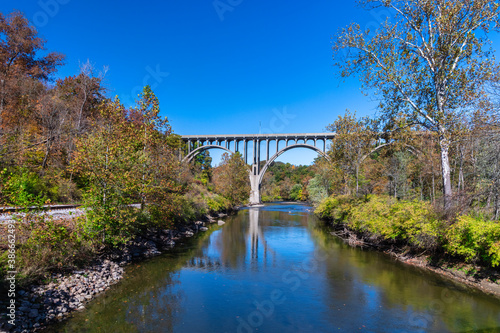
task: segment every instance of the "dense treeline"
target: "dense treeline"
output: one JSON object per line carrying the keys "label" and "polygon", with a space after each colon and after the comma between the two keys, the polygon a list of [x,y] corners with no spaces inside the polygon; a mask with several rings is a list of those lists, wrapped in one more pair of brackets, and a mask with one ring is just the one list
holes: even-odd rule
{"label": "dense treeline", "polygon": [[450,140],[450,178],[454,194],[448,207],[444,207],[441,177],[438,137],[416,127],[390,133],[379,132],[377,122],[366,119],[357,119],[355,114],[348,112],[327,128],[337,133],[328,153],[332,162],[321,161],[328,177],[324,183],[323,195],[318,198],[316,213],[322,218],[344,224],[373,242],[394,244],[411,249],[437,254],[453,255],[471,263],[497,267],[500,263],[499,183],[500,155],[500,120],[496,113],[476,111],[471,118],[464,117],[460,123],[456,123]]}
{"label": "dense treeline", "polygon": [[266,202],[287,200],[298,201],[309,201],[309,194],[307,188],[309,181],[314,176],[314,172],[311,166],[303,166],[305,165],[296,166],[289,163],[276,162],[267,169],[262,182],[261,193],[262,201]]}
{"label": "dense treeline", "polygon": [[[41,277],[52,270],[66,268],[86,261],[96,253],[106,248],[120,246],[145,231],[175,228],[208,214],[231,209],[247,201],[249,191],[248,169],[239,155],[226,156],[218,169],[211,170],[208,154],[202,154],[188,167],[181,164],[179,157],[185,148],[179,136],[174,133],[166,117],[161,117],[159,101],[147,85],[138,97],[135,106],[125,107],[117,97],[109,99],[104,83],[105,69],[98,74],[89,62],[82,64],[80,72],[75,76],[54,80],[57,69],[63,64],[64,56],[58,53],[46,53],[45,42],[20,11],[7,15],[0,14],[0,205],[26,207],[57,203],[82,203],[86,210],[85,217],[57,221],[37,214],[27,213],[17,225],[17,263],[20,277],[29,279]],[[2,264],[0,273],[5,273],[8,255],[5,250],[0,257]],[[2,237],[2,249],[6,246],[6,237]]]}
{"label": "dense treeline", "polygon": [[[443,206],[443,185],[441,178],[439,147],[436,136],[417,127],[391,132],[380,131],[378,122],[365,118],[360,119],[348,111],[327,128],[338,134],[332,142],[328,154],[332,163],[324,160],[316,163],[316,168],[322,168],[327,177],[325,192],[329,194],[346,195],[386,194],[401,199],[411,200],[415,199],[431,201],[438,208]],[[498,220],[500,211],[499,180],[500,156],[500,119],[492,113],[477,112],[469,119],[464,117],[462,123],[456,123],[454,130],[451,134],[450,153],[451,186],[455,190],[449,212],[466,212],[472,210],[479,212],[488,218]]]}

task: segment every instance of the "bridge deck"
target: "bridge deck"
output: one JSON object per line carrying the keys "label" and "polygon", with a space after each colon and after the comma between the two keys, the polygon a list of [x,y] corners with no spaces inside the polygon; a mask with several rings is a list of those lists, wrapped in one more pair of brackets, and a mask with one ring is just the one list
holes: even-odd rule
{"label": "bridge deck", "polygon": [[183,135],[181,136],[184,141],[193,140],[250,140],[257,139],[261,140],[270,139],[301,138],[322,138],[331,139],[335,137],[335,133],[292,133],[288,134],[232,134],[210,135]]}

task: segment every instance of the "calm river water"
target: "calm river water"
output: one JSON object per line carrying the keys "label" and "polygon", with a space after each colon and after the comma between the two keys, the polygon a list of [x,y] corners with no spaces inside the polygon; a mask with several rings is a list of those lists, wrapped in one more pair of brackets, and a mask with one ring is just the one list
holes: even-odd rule
{"label": "calm river water", "polygon": [[263,207],[240,210],[237,215],[227,218],[224,227],[215,226],[209,231],[189,240],[174,251],[148,261],[128,266],[124,280],[89,304],[87,309],[53,330],[59,332],[313,332],[498,332],[500,325],[500,300],[462,287],[426,271],[400,263],[386,255],[372,251],[351,248],[335,237],[312,215],[311,207],[298,204],[270,204]]}

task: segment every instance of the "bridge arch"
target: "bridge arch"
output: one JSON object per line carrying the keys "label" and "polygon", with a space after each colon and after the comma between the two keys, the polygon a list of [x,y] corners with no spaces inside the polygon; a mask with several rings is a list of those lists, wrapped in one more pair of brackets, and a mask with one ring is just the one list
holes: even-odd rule
{"label": "bridge arch", "polygon": [[259,174],[258,183],[259,181],[259,189],[262,182],[264,175],[267,170],[276,159],[285,152],[292,149],[297,148],[305,148],[310,149],[317,152],[327,159],[327,160],[331,161],[330,157],[327,154],[317,147],[308,144],[296,143],[298,144],[293,144],[284,148],[280,150],[271,157],[266,163],[263,167]]}
{"label": "bridge arch", "polygon": [[[243,142],[243,149],[242,153],[245,163],[250,162],[251,168],[249,174],[251,186],[250,200],[250,204],[257,204],[261,202],[260,197],[260,189],[264,174],[270,166],[280,155],[289,150],[296,148],[305,148],[315,151],[328,159],[330,158],[325,153],[328,140],[335,138],[336,133],[297,133],[293,134],[254,134],[232,135],[186,135],[181,137],[187,148],[187,156],[182,157],[182,151],[179,149],[179,159],[184,162],[191,162],[196,155],[205,150],[212,149],[221,149],[231,154],[236,153],[230,149],[232,142],[235,151],[239,151],[239,143]],[[276,146],[276,153],[270,158],[271,142]],[[280,150],[279,147],[281,141],[285,141],[285,148]],[[323,142],[323,150],[318,148],[318,141]],[[261,149],[261,142],[265,142],[265,149]],[[253,143],[252,149],[247,146],[249,142]],[[261,167],[261,160],[265,160],[265,165]],[[264,159],[261,158],[263,152]]]}
{"label": "bridge arch", "polygon": [[224,150],[230,154],[234,154],[234,152],[227,148],[219,145],[215,145],[211,144],[210,145],[202,146],[199,147],[190,152],[190,153],[181,161],[190,163],[195,156],[202,152],[206,150],[213,149],[219,149]]}

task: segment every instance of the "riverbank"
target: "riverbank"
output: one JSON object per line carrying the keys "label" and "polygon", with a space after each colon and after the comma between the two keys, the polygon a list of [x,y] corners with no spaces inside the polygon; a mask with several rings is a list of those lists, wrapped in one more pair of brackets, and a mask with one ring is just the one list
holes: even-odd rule
{"label": "riverbank", "polygon": [[[226,213],[220,213],[215,216],[207,216],[201,221],[194,222],[175,229],[165,230],[149,230],[144,234],[135,238],[119,248],[111,249],[101,254],[89,265],[83,269],[66,274],[53,274],[49,282],[39,285],[31,285],[26,288],[16,290],[15,308],[11,311],[0,314],[2,321],[0,325],[0,332],[35,332],[45,329],[55,322],[59,322],[70,316],[72,312],[84,309],[87,303],[110,288],[124,277],[123,267],[134,261],[150,258],[161,254],[173,248],[175,244],[187,238],[193,237],[196,233],[208,231],[209,224],[225,224],[220,218],[227,217]],[[1,307],[4,311],[8,306],[7,302],[2,302]],[[10,320],[14,320],[15,325],[9,324]]]}
{"label": "riverbank", "polygon": [[421,268],[435,273],[456,283],[479,290],[485,293],[496,297],[500,299],[500,274],[498,271],[489,269],[481,266],[466,264],[462,262],[450,260],[444,256],[434,256],[423,254],[415,253],[407,248],[400,247],[380,242],[372,242],[366,234],[361,234],[349,229],[347,225],[343,224],[337,224],[333,227],[337,230],[330,233],[341,239],[346,243],[353,247],[368,248],[385,253],[399,261],[409,265]]}

